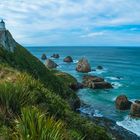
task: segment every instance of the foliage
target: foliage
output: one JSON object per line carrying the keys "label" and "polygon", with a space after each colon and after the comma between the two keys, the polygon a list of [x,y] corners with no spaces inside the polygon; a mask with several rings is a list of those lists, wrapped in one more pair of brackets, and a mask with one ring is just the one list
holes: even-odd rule
{"label": "foliage", "polygon": [[28,108],[23,108],[22,111],[21,117],[18,118],[15,122],[15,129],[13,135],[12,134],[13,139],[26,140],[64,140],[66,137],[66,130],[65,130],[63,122],[59,120],[57,121],[52,117],[47,117],[46,119],[46,114],[45,114],[35,107],[29,108],[31,107],[26,107]]}
{"label": "foliage", "polygon": [[33,101],[34,103],[35,98],[34,96],[30,94],[30,93],[27,89],[22,87],[22,85],[18,84],[14,84],[7,82],[3,83],[1,83],[0,86],[0,118],[4,121],[6,121],[8,119],[13,118],[14,114],[20,113],[21,106],[22,107],[26,105],[32,104]]}

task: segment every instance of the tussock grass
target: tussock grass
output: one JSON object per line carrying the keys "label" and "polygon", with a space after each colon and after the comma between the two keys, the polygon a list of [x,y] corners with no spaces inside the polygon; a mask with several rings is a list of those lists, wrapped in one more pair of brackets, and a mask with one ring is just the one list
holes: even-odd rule
{"label": "tussock grass", "polygon": [[35,96],[29,92],[26,88],[24,88],[19,84],[15,84],[7,82],[6,82],[2,84],[0,84],[0,119],[4,121],[4,122],[8,122],[8,120],[12,119],[14,116],[15,115],[20,113],[21,108],[25,106],[33,103],[35,99]]}
{"label": "tussock grass", "polygon": [[56,121],[54,118],[55,117],[46,117],[46,114],[45,114],[35,107],[27,107],[22,109],[21,118],[20,116],[17,120],[16,118],[14,132],[12,135],[13,140],[14,139],[25,140],[62,140],[66,139],[68,140],[65,128],[63,122],[59,120]]}

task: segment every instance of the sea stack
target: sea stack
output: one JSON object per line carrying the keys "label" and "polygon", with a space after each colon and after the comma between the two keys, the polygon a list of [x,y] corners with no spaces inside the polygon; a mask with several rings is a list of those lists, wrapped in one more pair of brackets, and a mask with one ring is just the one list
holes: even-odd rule
{"label": "sea stack", "polygon": [[68,63],[73,62],[73,60],[71,56],[66,56],[68,57],[65,57],[63,61]]}
{"label": "sea stack", "polygon": [[55,62],[50,59],[47,59],[45,63],[45,66],[50,69],[56,68],[58,66]]}
{"label": "sea stack", "polygon": [[131,103],[125,95],[121,95],[117,97],[115,102],[116,106],[117,109],[122,110],[129,110],[131,106],[132,102]]}
{"label": "sea stack", "polygon": [[132,103],[130,111],[131,116],[135,117],[139,117],[140,119],[140,100],[137,100],[133,103]]}
{"label": "sea stack", "polygon": [[46,54],[42,54],[41,58],[42,60],[46,60],[47,58]]}
{"label": "sea stack", "polygon": [[77,64],[76,69],[78,72],[86,73],[91,71],[91,67],[87,59],[85,58],[81,58]]}
{"label": "sea stack", "polygon": [[60,54],[54,54],[50,57],[57,58],[61,57],[58,55]]}

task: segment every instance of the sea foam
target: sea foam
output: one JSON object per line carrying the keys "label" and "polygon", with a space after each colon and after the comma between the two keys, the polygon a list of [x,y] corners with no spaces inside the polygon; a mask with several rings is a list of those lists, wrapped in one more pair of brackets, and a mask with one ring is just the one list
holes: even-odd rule
{"label": "sea foam", "polygon": [[73,60],[73,64],[74,62],[75,64],[78,63],[78,60]]}
{"label": "sea foam", "polygon": [[111,76],[110,77],[106,77],[106,79],[115,80],[119,80],[119,78]]}
{"label": "sea foam", "polygon": [[117,89],[122,86],[122,84],[118,82],[113,82],[111,83],[115,89]]}
{"label": "sea foam", "polygon": [[100,110],[94,110],[89,107],[90,108],[83,107],[79,108],[79,110],[80,112],[89,116],[91,117],[95,116],[93,117],[103,117],[103,115],[98,111]]}
{"label": "sea foam", "polygon": [[140,119],[134,119],[129,116],[126,116],[123,121],[118,121],[117,123],[116,121],[117,125],[121,126],[130,131],[134,133],[139,136],[140,136]]}

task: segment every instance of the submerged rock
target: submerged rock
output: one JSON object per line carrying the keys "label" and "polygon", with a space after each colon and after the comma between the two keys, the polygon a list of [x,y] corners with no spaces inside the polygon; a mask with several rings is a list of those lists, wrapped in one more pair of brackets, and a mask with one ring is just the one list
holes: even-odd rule
{"label": "submerged rock", "polygon": [[115,102],[116,106],[117,109],[122,110],[126,110],[130,109],[132,102],[131,103],[125,95],[121,95],[117,97]]}
{"label": "submerged rock", "polygon": [[58,66],[55,62],[50,59],[47,59],[45,63],[45,66],[48,68],[52,69],[57,67]]}
{"label": "submerged rock", "polygon": [[63,61],[66,62],[73,62],[73,60],[71,56],[66,56],[68,57],[65,57]]}
{"label": "submerged rock", "polygon": [[46,60],[47,58],[46,54],[42,54],[41,58],[42,60]]}
{"label": "submerged rock", "polygon": [[94,89],[108,89],[113,88],[111,84],[105,81],[104,80],[103,78],[95,76],[87,75],[83,77],[83,85],[86,87]]}
{"label": "submerged rock", "polygon": [[58,55],[60,54],[54,54],[50,57],[57,58],[61,57]]}
{"label": "submerged rock", "polygon": [[87,59],[86,58],[82,58],[82,60],[81,58],[77,64],[76,70],[79,72],[84,72],[82,73],[90,72],[91,71],[91,67]]}
{"label": "submerged rock", "polygon": [[97,69],[102,70],[104,68],[101,66],[97,66]]}
{"label": "submerged rock", "polygon": [[138,100],[137,100],[133,103],[132,103],[130,111],[131,116],[135,117],[139,117],[140,119],[140,101]]}

